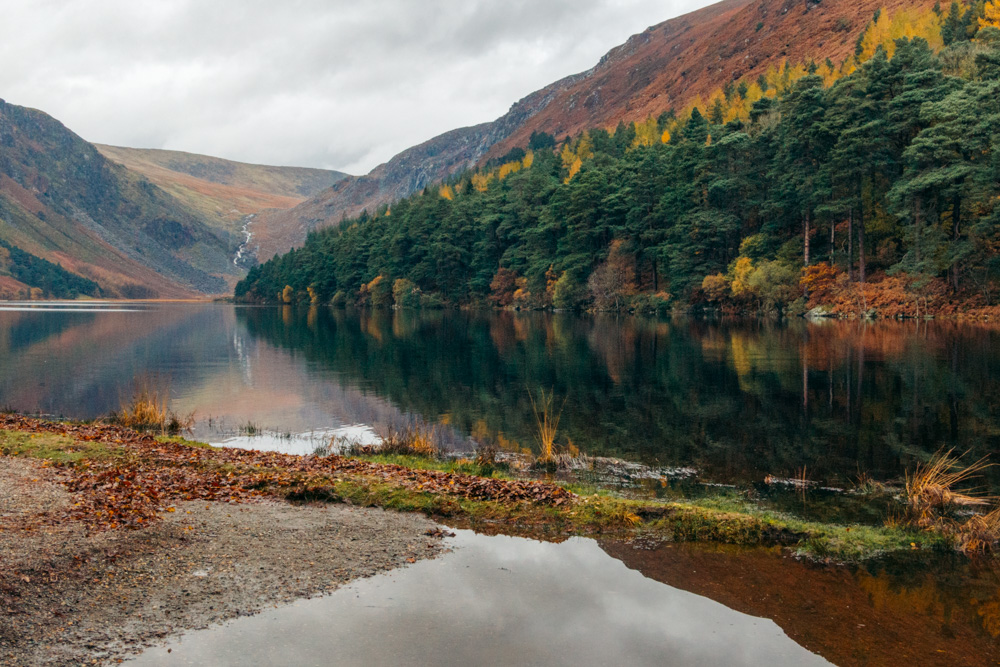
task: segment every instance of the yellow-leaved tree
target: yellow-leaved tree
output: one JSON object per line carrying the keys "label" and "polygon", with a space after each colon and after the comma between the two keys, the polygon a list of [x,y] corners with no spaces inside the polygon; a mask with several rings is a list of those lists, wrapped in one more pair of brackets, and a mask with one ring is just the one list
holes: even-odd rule
{"label": "yellow-leaved tree", "polygon": [[660,143],[662,134],[659,130],[658,122],[656,118],[651,116],[644,121],[635,123],[635,137],[633,141],[632,147],[648,146],[652,146],[657,143]]}
{"label": "yellow-leaved tree", "polygon": [[993,27],[1000,29],[1000,3],[996,0],[991,0],[984,5],[984,15],[979,21],[980,28]]}

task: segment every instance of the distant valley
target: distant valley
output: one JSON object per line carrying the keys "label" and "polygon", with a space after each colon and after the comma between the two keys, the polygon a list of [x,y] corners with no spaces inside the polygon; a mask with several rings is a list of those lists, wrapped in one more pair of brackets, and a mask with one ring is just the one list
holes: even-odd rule
{"label": "distant valley", "polygon": [[44,112],[0,101],[0,298],[197,298],[228,293],[245,270],[233,261],[245,239],[240,230],[247,216],[268,209],[290,208],[343,178],[344,174],[327,170],[258,166],[180,152],[94,146]]}

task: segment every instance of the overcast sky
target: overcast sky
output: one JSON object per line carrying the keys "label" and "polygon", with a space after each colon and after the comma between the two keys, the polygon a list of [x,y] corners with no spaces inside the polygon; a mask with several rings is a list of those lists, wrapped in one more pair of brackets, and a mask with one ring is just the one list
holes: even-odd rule
{"label": "overcast sky", "polygon": [[448,130],[496,119],[515,101],[558,78],[591,68],[604,53],[646,27],[712,2],[704,0],[3,0],[0,32],[0,99],[46,111],[89,141],[136,147],[183,150],[257,163],[334,168],[362,174],[402,150]]}

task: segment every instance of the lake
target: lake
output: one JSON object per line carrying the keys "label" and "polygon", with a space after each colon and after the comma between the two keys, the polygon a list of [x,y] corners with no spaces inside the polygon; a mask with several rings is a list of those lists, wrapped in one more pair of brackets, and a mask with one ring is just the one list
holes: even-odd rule
{"label": "lake", "polygon": [[[938,450],[953,448],[971,458],[994,454],[1000,444],[998,329],[941,322],[830,322],[624,318],[512,312],[368,311],[210,304],[65,304],[0,304],[0,405],[27,412],[86,419],[108,414],[129,396],[137,379],[152,379],[169,392],[172,409],[195,416],[194,437],[219,444],[306,453],[336,437],[372,442],[384,428],[433,427],[442,446],[461,453],[487,442],[511,449],[533,446],[532,395],[551,391],[562,410],[559,443],[586,454],[614,456],[674,471],[694,485],[734,484],[760,494],[764,478],[803,476],[828,486],[851,486],[861,474],[894,481]],[[269,664],[321,664],[337,651],[341,663],[465,663],[500,656],[510,663],[659,664],[669,655],[675,664],[993,664],[1000,656],[1000,567],[945,554],[901,556],[853,567],[823,566],[797,560],[784,550],[666,543],[650,549],[578,538],[559,544],[460,531],[451,554],[348,586],[327,598],[308,600],[184,636],[139,657],[140,664],[244,664],[248,656]],[[817,491],[775,502],[784,511],[821,519],[830,510]],[[983,485],[1000,490],[995,467]]]}
{"label": "lake", "polygon": [[[535,421],[530,397],[551,391],[562,411],[558,442],[590,455],[613,456],[687,471],[706,481],[740,484],[800,476],[835,487],[850,486],[861,474],[892,481],[939,450],[952,448],[972,459],[998,452],[1000,438],[1000,329],[943,322],[836,322],[670,319],[509,312],[367,311],[282,307],[245,307],[222,304],[11,304],[0,305],[0,405],[28,412],[91,420],[116,409],[137,378],[151,377],[168,389],[174,411],[195,414],[194,437],[208,441],[305,453],[337,436],[367,441],[375,437],[372,429],[432,424],[443,447],[465,452],[486,441],[511,449],[534,446]],[[994,468],[987,483],[1000,489],[1000,476]]]}
{"label": "lake", "polygon": [[699,544],[667,544],[651,549],[575,537],[560,544],[460,531],[447,542],[453,552],[346,586],[327,596],[298,602],[180,636],[148,650],[128,665],[173,667],[185,665],[473,665],[825,665],[991,665],[1000,657],[1000,597],[996,565],[954,563],[935,573],[873,563],[865,568],[823,567],[793,559],[779,549],[751,549]]}
{"label": "lake", "polygon": [[560,544],[462,531],[448,541],[452,553],[345,586],[328,596],[301,601],[172,639],[129,662],[137,667],[196,665],[471,665],[795,665],[989,665],[1000,656],[997,568],[960,565],[948,576],[907,573],[876,564],[866,568],[830,568],[797,561],[775,549],[749,549],[693,544],[666,544],[652,550],[625,544],[574,538]]}

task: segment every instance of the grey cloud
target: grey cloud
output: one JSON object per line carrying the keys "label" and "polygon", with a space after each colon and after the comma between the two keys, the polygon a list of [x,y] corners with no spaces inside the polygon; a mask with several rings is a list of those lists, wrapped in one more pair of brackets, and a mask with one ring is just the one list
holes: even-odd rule
{"label": "grey cloud", "polygon": [[421,0],[295,0],[276,3],[270,0],[153,0],[138,2],[123,0],[16,0],[6,3],[0,34],[0,97],[47,111],[89,140],[122,145],[186,150],[253,162],[326,167],[362,173],[407,147],[453,128],[493,120],[518,99],[556,79],[591,67],[606,51],[647,26],[707,4],[706,0]]}

